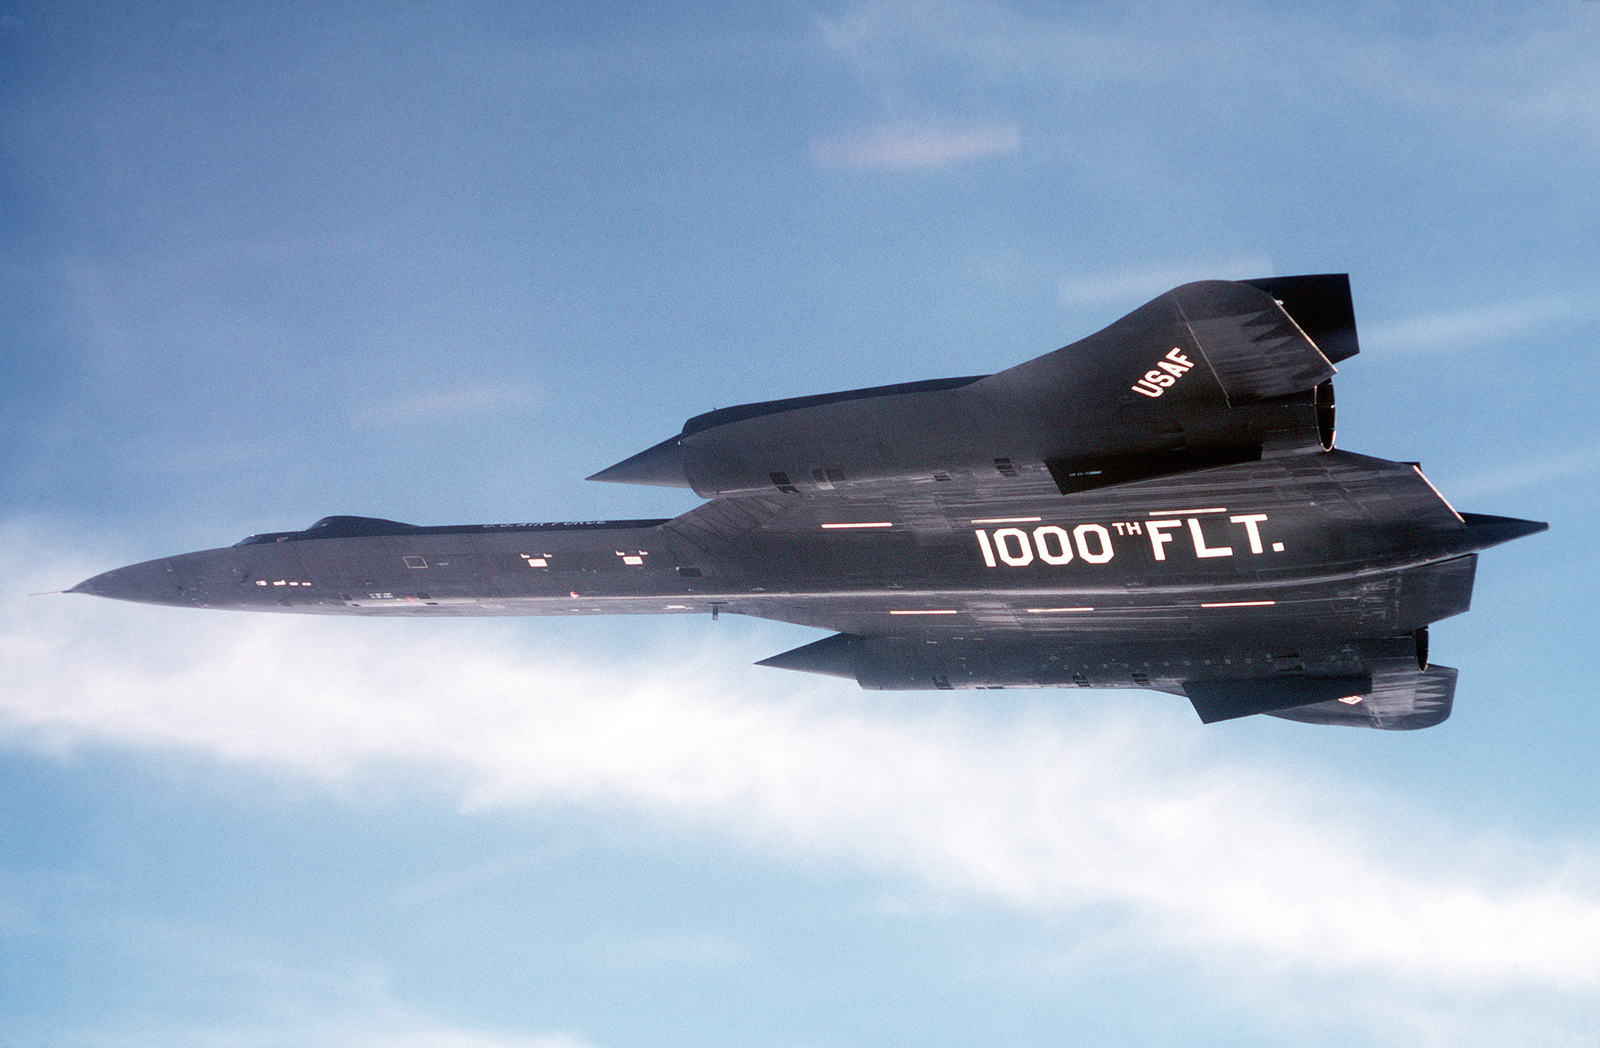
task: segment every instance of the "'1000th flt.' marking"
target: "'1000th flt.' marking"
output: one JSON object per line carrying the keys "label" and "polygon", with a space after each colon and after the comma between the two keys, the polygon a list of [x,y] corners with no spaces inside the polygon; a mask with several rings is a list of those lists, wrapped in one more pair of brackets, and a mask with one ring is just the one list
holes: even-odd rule
{"label": "'1000th flt.' marking", "polygon": [[[1067,565],[1077,558],[1092,564],[1110,563],[1116,552],[1113,533],[1126,539],[1138,535],[1148,540],[1154,560],[1167,561],[1170,552],[1190,546],[1197,559],[1231,557],[1241,537],[1252,556],[1269,551],[1260,529],[1268,514],[1229,515],[1228,522],[1243,529],[1230,529],[1229,536],[1207,538],[1198,517],[1174,517],[1137,521],[1116,522],[1110,525],[1080,524],[1070,529],[1055,525],[1042,525],[1029,530],[1016,527],[974,530],[985,565],[993,569],[999,566],[1024,567],[1037,561],[1050,565]],[[1284,543],[1275,540],[1269,547],[1272,553],[1284,552]],[[1189,542],[1183,543],[1173,532],[1186,527]]]}

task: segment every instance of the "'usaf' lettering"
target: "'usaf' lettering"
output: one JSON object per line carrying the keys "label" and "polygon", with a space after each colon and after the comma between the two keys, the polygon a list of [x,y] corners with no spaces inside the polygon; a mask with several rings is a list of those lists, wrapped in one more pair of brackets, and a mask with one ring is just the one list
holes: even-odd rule
{"label": "'usaf' lettering", "polygon": [[1158,398],[1181,377],[1194,366],[1191,360],[1184,355],[1178,347],[1175,347],[1157,362],[1157,367],[1148,371],[1129,388],[1133,391],[1150,398]]}

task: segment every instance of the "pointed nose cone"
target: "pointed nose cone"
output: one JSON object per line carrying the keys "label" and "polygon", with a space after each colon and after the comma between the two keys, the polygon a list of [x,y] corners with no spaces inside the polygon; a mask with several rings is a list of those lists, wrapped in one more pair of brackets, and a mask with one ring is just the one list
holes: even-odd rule
{"label": "pointed nose cone", "polygon": [[192,602],[185,592],[168,560],[162,559],[133,565],[106,572],[83,581],[65,592],[84,593],[114,599],[164,605],[191,606]]}

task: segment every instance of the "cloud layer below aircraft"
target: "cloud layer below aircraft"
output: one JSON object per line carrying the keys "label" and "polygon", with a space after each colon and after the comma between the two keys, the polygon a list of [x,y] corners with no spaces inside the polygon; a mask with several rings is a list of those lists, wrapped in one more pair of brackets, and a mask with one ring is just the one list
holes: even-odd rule
{"label": "cloud layer below aircraft", "polygon": [[[108,746],[153,753],[184,752],[346,786],[401,771],[459,795],[469,806],[557,806],[644,813],[809,859],[853,862],[958,901],[984,899],[1031,913],[1110,908],[1135,942],[1261,974],[1291,972],[1406,986],[1425,995],[1529,993],[1575,1000],[1593,995],[1600,970],[1600,886],[1593,859],[1540,866],[1518,842],[1487,849],[1474,833],[1355,786],[1214,757],[1184,710],[1140,723],[1108,702],[1089,714],[1081,702],[998,709],[978,702],[878,703],[832,684],[747,666],[759,653],[719,638],[688,654],[665,646],[626,655],[517,640],[505,624],[348,621],[150,609],[71,596],[26,599],[22,594],[85,573],[83,564],[12,552],[0,645],[0,731],[13,747],[57,749]],[[4,549],[39,553],[38,533],[12,527]]]}

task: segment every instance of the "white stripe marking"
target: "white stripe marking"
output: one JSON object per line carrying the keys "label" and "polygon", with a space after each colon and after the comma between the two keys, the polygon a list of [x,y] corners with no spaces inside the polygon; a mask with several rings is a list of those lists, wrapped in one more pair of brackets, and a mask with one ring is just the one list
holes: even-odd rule
{"label": "white stripe marking", "polygon": [[819,526],[824,529],[852,529],[875,528],[887,528],[893,526],[893,522],[864,522],[862,523],[824,523]]}
{"label": "white stripe marking", "polygon": [[1093,607],[1056,607],[1052,608],[1030,608],[1026,609],[1026,613],[1033,614],[1061,613],[1076,612],[1091,612],[1095,610]]}
{"label": "white stripe marking", "polygon": [[1204,603],[1200,604],[1202,608],[1221,608],[1244,607],[1269,606],[1275,605],[1276,602],[1272,600],[1262,600],[1260,601],[1220,602]]}

